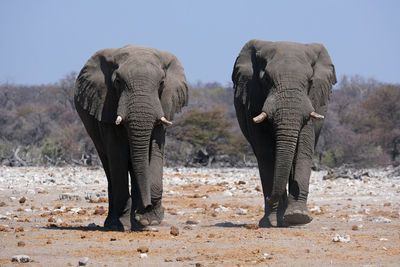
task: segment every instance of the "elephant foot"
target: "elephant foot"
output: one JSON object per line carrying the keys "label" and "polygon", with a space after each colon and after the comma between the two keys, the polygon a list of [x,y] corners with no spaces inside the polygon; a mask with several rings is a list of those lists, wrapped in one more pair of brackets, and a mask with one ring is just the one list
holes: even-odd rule
{"label": "elephant foot", "polygon": [[114,216],[109,214],[106,219],[104,223],[104,227],[111,231],[125,231],[130,229],[131,227],[130,216],[132,204],[132,202],[131,198],[129,198],[124,209],[122,213],[119,217]]}
{"label": "elephant foot", "polygon": [[278,208],[279,202],[272,203],[269,199],[266,199],[265,204],[265,213],[263,217],[259,222],[259,227],[264,228],[274,227],[278,227]]}
{"label": "elephant foot", "polygon": [[289,201],[289,204],[287,209],[284,215],[284,221],[292,225],[301,224],[306,224],[310,223],[313,219],[308,210],[305,202],[293,201]]}
{"label": "elephant foot", "polygon": [[124,226],[119,219],[111,216],[107,216],[107,217],[104,223],[104,228],[111,231],[119,231],[123,232],[125,230]]}
{"label": "elephant foot", "polygon": [[164,217],[164,209],[161,204],[160,200],[158,203],[149,207],[148,207],[143,211],[137,211],[135,215],[135,220],[143,226],[158,225],[160,224]]}

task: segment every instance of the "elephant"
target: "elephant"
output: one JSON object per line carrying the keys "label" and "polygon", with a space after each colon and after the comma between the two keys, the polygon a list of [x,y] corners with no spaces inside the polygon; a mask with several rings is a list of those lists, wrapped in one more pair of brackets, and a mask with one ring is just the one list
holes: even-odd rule
{"label": "elephant", "polygon": [[188,104],[188,88],[183,67],[177,58],[172,53],[142,46],[128,45],[121,48],[109,48],[98,51],[87,61],[76,79],[74,97],[75,106],[87,132],[94,144],[105,172],[108,184],[108,214],[104,223],[104,228],[119,231],[142,229],[152,225],[160,224],[164,216],[164,209],[162,205],[162,196],[163,186],[162,182],[165,138],[166,128],[171,125],[175,114]]}
{"label": "elephant", "polygon": [[244,46],[235,61],[232,76],[234,87],[234,104],[239,125],[243,134],[251,146],[257,160],[264,198],[264,215],[259,222],[259,227],[283,227],[291,225],[307,224],[313,220],[307,208],[307,202],[312,164],[312,159],[327,109],[332,87],[337,82],[335,68],[325,47],[321,44],[314,43],[306,44],[291,42],[274,42],[258,40],[250,40]]}

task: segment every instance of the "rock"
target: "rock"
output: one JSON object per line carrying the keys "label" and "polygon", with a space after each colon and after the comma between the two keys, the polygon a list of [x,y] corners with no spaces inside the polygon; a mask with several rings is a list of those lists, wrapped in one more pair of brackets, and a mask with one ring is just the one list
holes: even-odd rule
{"label": "rock", "polygon": [[145,253],[149,252],[149,248],[146,246],[139,246],[141,247],[137,248],[137,251],[141,253]]}
{"label": "rock", "polygon": [[4,202],[0,202],[0,207],[3,207],[8,205]]}
{"label": "rock", "polygon": [[81,197],[79,195],[75,195],[67,193],[62,193],[64,194],[60,194],[59,197],[60,200],[81,200]]}
{"label": "rock", "polygon": [[24,232],[24,228],[23,227],[19,227],[15,229],[15,232]]}
{"label": "rock", "polygon": [[25,197],[21,197],[23,198],[20,198],[19,203],[23,204],[24,203],[25,203],[27,199]]}
{"label": "rock", "polygon": [[95,215],[101,215],[105,214],[106,210],[103,208],[97,208],[99,209],[95,209],[94,214]]}
{"label": "rock", "polygon": [[110,238],[110,241],[114,241],[118,240],[114,237]]}
{"label": "rock", "polygon": [[24,247],[25,245],[26,244],[22,241],[19,241],[17,244],[18,247]]}
{"label": "rock", "polygon": [[11,220],[11,218],[7,216],[3,215],[0,215],[0,220]]}
{"label": "rock", "polygon": [[203,264],[199,263],[196,263],[195,266],[198,267],[203,267]]}
{"label": "rock", "polygon": [[387,218],[380,216],[376,217],[368,217],[367,220],[371,222],[380,223],[391,223],[391,220]]}
{"label": "rock", "polygon": [[251,230],[257,230],[259,227],[259,225],[257,224],[245,224],[245,228]]}
{"label": "rock", "polygon": [[178,236],[179,235],[179,231],[178,227],[174,226],[171,226],[170,230],[170,234],[174,236]]}
{"label": "rock", "polygon": [[236,214],[241,215],[247,215],[247,210],[245,209],[239,208],[236,212]]}
{"label": "rock", "polygon": [[94,228],[99,227],[94,223],[89,223],[88,226],[90,228]]}
{"label": "rock", "polygon": [[84,258],[79,259],[78,265],[81,266],[86,266],[89,260],[89,258],[88,257],[84,257]]}
{"label": "rock", "polygon": [[26,255],[16,255],[12,257],[12,262],[25,263],[27,263],[31,261],[30,257]]}
{"label": "rock", "polygon": [[197,225],[199,222],[195,220],[188,220],[187,219],[186,224],[193,225]]}
{"label": "rock", "polygon": [[334,238],[331,240],[334,242],[341,242],[345,243],[350,242],[350,236],[348,235],[344,235],[342,236],[338,234],[335,234]]}
{"label": "rock", "polygon": [[141,253],[139,256],[139,258],[143,259],[148,258],[148,255],[145,253]]}
{"label": "rock", "polygon": [[238,183],[238,185],[245,185],[247,183],[244,181],[240,180]]}
{"label": "rock", "polygon": [[256,191],[258,192],[262,192],[262,190],[261,186],[257,185],[255,188]]}
{"label": "rock", "polygon": [[352,228],[353,232],[354,231],[360,230],[359,229],[358,225],[353,225]]}

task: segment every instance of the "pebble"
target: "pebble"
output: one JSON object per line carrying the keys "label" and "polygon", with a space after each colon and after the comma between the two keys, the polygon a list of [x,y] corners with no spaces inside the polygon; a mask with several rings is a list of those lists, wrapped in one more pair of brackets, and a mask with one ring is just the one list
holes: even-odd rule
{"label": "pebble", "polygon": [[178,236],[179,234],[179,229],[175,226],[171,226],[170,230],[170,234],[174,236]]}
{"label": "pebble", "polygon": [[367,220],[371,222],[380,223],[391,223],[391,220],[387,218],[380,216],[376,217],[368,217]]}
{"label": "pebble", "polygon": [[30,257],[26,255],[16,255],[12,257],[12,262],[25,263],[27,263],[31,261]]}
{"label": "pebble", "polygon": [[23,204],[24,203],[25,203],[27,199],[25,197],[21,197],[23,198],[20,198],[19,203]]}
{"label": "pebble", "polygon": [[247,210],[245,209],[239,208],[236,212],[236,214],[241,215],[247,215]]}
{"label": "pebble", "polygon": [[11,218],[7,216],[3,215],[0,215],[0,220],[11,220]]}
{"label": "pebble", "polygon": [[67,193],[63,193],[65,194],[60,194],[59,197],[60,200],[81,200],[81,197],[79,195],[75,195]]}
{"label": "pebble", "polygon": [[199,222],[195,220],[188,220],[187,219],[186,224],[193,225],[197,225]]}
{"label": "pebble", "polygon": [[99,227],[94,223],[89,223],[88,226],[90,228],[94,228]]}
{"label": "pebble", "polygon": [[334,238],[331,240],[334,242],[340,242],[345,243],[350,242],[350,236],[348,235],[344,235],[342,236],[338,234],[335,234]]}
{"label": "pebble", "polygon": [[89,258],[88,257],[84,257],[84,258],[79,259],[78,265],[81,266],[86,266],[89,260]]}
{"label": "pebble", "polygon": [[139,256],[139,258],[143,259],[148,258],[148,255],[145,253],[141,253]]}
{"label": "pebble", "polygon": [[251,230],[257,230],[259,228],[258,224],[245,224],[245,228]]}
{"label": "pebble", "polygon": [[145,253],[149,252],[149,248],[146,246],[139,246],[141,247],[137,248],[137,251],[141,253]]}
{"label": "pebble", "polygon": [[18,247],[24,247],[25,246],[25,242],[21,241],[20,240],[17,244]]}

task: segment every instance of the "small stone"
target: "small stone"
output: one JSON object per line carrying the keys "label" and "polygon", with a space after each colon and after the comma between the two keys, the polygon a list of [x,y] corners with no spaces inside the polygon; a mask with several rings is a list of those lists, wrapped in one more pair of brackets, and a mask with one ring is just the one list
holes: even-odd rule
{"label": "small stone", "polygon": [[114,241],[118,240],[114,237],[110,238],[110,241]]}
{"label": "small stone", "polygon": [[51,240],[47,240],[46,244],[52,244],[52,241]]}
{"label": "small stone", "polygon": [[178,236],[179,235],[179,231],[178,227],[174,226],[171,226],[170,230],[170,234],[174,236]]}
{"label": "small stone", "polygon": [[89,258],[88,257],[84,257],[84,258],[79,259],[78,265],[81,266],[86,266],[89,260]]}
{"label": "small stone", "polygon": [[15,232],[24,232],[24,228],[23,227],[19,227],[15,229]]}
{"label": "small stone", "polygon": [[354,231],[360,230],[359,229],[358,225],[353,225],[352,228],[353,232]]}
{"label": "small stone", "polygon": [[189,225],[186,225],[186,227],[185,225],[183,229],[186,230],[193,230],[193,227]]}
{"label": "small stone", "polygon": [[141,253],[145,253],[149,252],[149,248],[146,246],[139,246],[141,247],[137,248],[137,251]]}
{"label": "small stone", "polygon": [[3,207],[8,205],[4,202],[0,202],[0,207]]}
{"label": "small stone", "polygon": [[141,253],[139,256],[139,258],[143,259],[148,258],[148,255],[145,253]]}
{"label": "small stone", "polygon": [[184,261],[184,258],[182,257],[178,257],[177,256],[176,261]]}
{"label": "small stone", "polygon": [[30,257],[26,255],[16,255],[12,257],[12,262],[25,263],[27,263],[31,261]]}
{"label": "small stone", "polygon": [[240,185],[245,185],[246,183],[246,182],[241,180],[237,183]]}
{"label": "small stone", "polygon": [[387,202],[388,203],[384,203],[384,207],[388,207],[391,206],[391,203]]}
{"label": "small stone", "polygon": [[262,189],[258,184],[255,188],[256,191],[261,192],[262,190]]}
{"label": "small stone", "polygon": [[198,267],[202,267],[204,265],[200,263],[196,263],[195,266]]}
{"label": "small stone", "polygon": [[20,240],[17,244],[18,247],[24,247],[25,246],[25,242],[21,241]]}
{"label": "small stone", "polygon": [[239,208],[236,212],[236,214],[241,215],[247,215],[247,210],[245,209]]}
{"label": "small stone", "polygon": [[257,230],[259,228],[258,224],[245,224],[245,228],[251,230]]}
{"label": "small stone", "polygon": [[376,217],[368,217],[367,220],[371,222],[380,223],[391,223],[391,220],[387,218],[380,216]]}
{"label": "small stone", "polygon": [[88,226],[90,228],[94,228],[99,227],[94,223],[89,223]]}
{"label": "small stone", "polygon": [[9,232],[9,230],[8,226],[4,225],[0,225],[0,232]]}
{"label": "small stone", "polygon": [[331,240],[334,242],[340,242],[345,243],[350,242],[350,236],[348,235],[340,236],[342,235],[336,234],[334,238]]}
{"label": "small stone", "polygon": [[23,198],[20,198],[19,203],[23,204],[24,203],[25,203],[27,199],[25,197],[21,197]]}
{"label": "small stone", "polygon": [[195,220],[188,220],[187,219],[186,224],[193,225],[197,225],[199,222]]}
{"label": "small stone", "polygon": [[173,262],[173,260],[168,258],[166,258],[165,257],[164,262]]}
{"label": "small stone", "polygon": [[95,209],[94,214],[95,215],[102,215],[107,211],[103,208],[97,208],[99,209]]}

